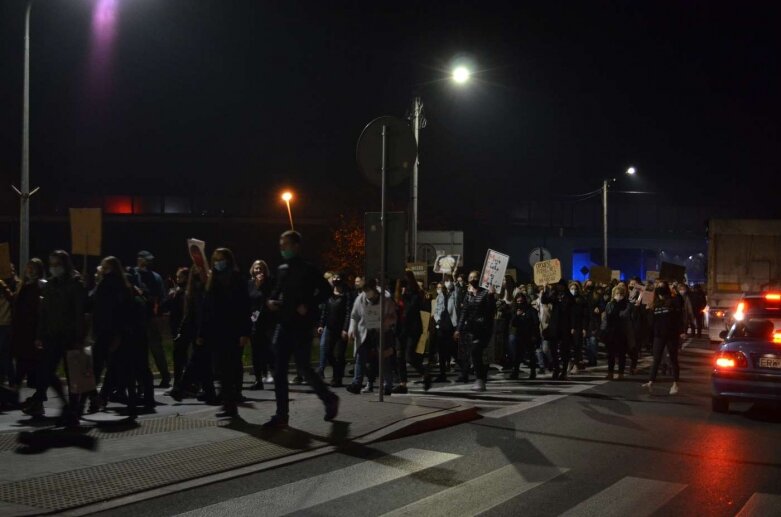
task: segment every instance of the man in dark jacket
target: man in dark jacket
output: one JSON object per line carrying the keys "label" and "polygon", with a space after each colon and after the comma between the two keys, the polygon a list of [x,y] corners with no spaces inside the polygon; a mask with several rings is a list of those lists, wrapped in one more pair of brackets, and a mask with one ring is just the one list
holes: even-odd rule
{"label": "man in dark jacket", "polygon": [[325,421],[332,421],[337,415],[339,403],[338,397],[330,391],[323,381],[312,368],[310,362],[310,353],[318,306],[327,299],[331,291],[331,287],[316,268],[301,258],[302,239],[300,233],[290,230],[280,236],[280,249],[284,262],[278,270],[276,287],[267,304],[270,311],[276,313],[279,322],[275,332],[273,345],[275,360],[275,394],[277,406],[276,415],[264,426],[270,428],[287,428],[289,418],[288,381],[288,361],[292,353],[298,369],[302,372],[325,406]]}
{"label": "man in dark jacket", "polygon": [[317,373],[323,379],[326,363],[330,363],[333,369],[331,387],[343,387],[342,381],[344,376],[346,348],[350,320],[351,298],[341,274],[337,274],[332,277],[333,286],[333,292],[322,308],[318,332],[320,339],[320,363]]}
{"label": "man in dark jacket", "polygon": [[568,289],[566,280],[561,280],[552,291],[548,290],[544,291],[541,298],[542,303],[550,304],[552,308],[549,328],[553,372],[552,380],[566,380],[571,355],[572,337],[575,331],[572,322],[572,314],[574,302],[574,298]]}
{"label": "man in dark jacket", "polygon": [[459,347],[468,350],[468,355],[463,360],[461,382],[468,382],[469,360],[471,358],[477,380],[473,387],[474,391],[486,391],[487,369],[483,363],[483,352],[489,342],[493,328],[495,304],[493,286],[490,291],[480,287],[479,272],[474,271],[469,274],[469,285],[467,293],[458,322],[457,330],[454,335],[454,340],[459,343]]}
{"label": "man in dark jacket", "polygon": [[133,284],[140,288],[146,300],[148,312],[147,327],[147,337],[150,351],[156,366],[161,376],[160,388],[169,388],[171,377],[162,344],[162,304],[166,297],[165,286],[160,274],[150,269],[155,258],[149,251],[143,250],[137,253],[137,266],[133,271]]}

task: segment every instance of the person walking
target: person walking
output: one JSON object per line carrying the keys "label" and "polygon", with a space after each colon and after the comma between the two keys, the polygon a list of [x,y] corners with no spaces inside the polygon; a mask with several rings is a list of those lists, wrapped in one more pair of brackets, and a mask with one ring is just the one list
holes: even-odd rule
{"label": "person walking", "polygon": [[608,369],[607,380],[613,380],[616,363],[618,361],[618,380],[623,379],[625,374],[628,337],[628,333],[631,328],[631,306],[626,297],[627,293],[625,287],[618,285],[613,288],[611,301],[607,305],[605,311],[604,329],[608,355]]}
{"label": "person walking", "polygon": [[309,384],[325,405],[325,421],[331,421],[336,418],[339,406],[339,398],[329,390],[323,381],[312,368],[310,362],[310,353],[318,306],[328,298],[331,288],[317,269],[301,257],[302,245],[301,233],[291,230],[283,233],[280,237],[280,252],[285,262],[278,268],[276,286],[267,304],[268,309],[274,313],[278,319],[273,342],[275,363],[274,378],[276,405],[276,413],[264,426],[268,428],[286,428],[289,422],[288,375],[288,362],[292,353],[298,370],[304,374]]}
{"label": "person walking", "polygon": [[[389,292],[381,294],[376,281],[372,279],[365,282],[360,295],[356,298],[350,317],[349,337],[359,343],[356,354],[355,373],[352,383],[345,388],[348,392],[354,394],[373,392],[378,370],[377,366],[379,360],[383,361],[383,369],[385,373],[382,380],[384,384],[384,395],[389,396],[392,392],[392,357],[394,337],[393,328],[397,320],[397,308]],[[381,359],[378,356],[380,326],[378,321],[372,323],[370,315],[372,308],[379,317],[380,298],[383,294],[385,296],[381,327],[385,334]],[[364,375],[367,377],[367,385],[363,386]]]}
{"label": "person walking", "polygon": [[678,394],[678,385],[680,373],[678,358],[678,332],[680,315],[673,302],[669,290],[659,286],[654,292],[653,315],[653,363],[649,380],[642,388],[647,389],[651,395],[658,371],[663,359],[665,350],[668,354],[672,369],[673,383],[669,391],[670,395]]}
{"label": "person walking", "polygon": [[267,263],[262,260],[256,260],[250,269],[250,278],[248,282],[248,290],[251,306],[252,336],[251,334],[253,371],[255,378],[255,382],[249,390],[264,390],[264,382],[273,383],[273,378],[270,373],[273,368],[273,358],[271,350],[271,343],[274,328],[273,320],[269,311],[266,307],[266,303],[272,291],[273,283]]}
{"label": "person walking", "polygon": [[206,285],[202,319],[198,337],[198,344],[208,343],[214,354],[219,372],[221,388],[220,393],[224,409],[217,414],[218,418],[237,418],[243,366],[242,359],[244,347],[250,346],[251,324],[250,300],[244,277],[239,271],[232,251],[227,248],[217,248],[212,255],[212,270]]}
{"label": "person walking", "polygon": [[142,250],[137,253],[137,265],[133,271],[134,279],[133,284],[140,288],[147,303],[147,310],[148,314],[147,323],[148,346],[161,378],[159,388],[171,388],[171,376],[162,344],[162,316],[161,306],[166,296],[165,287],[161,276],[151,269],[154,259],[154,255],[148,251]]}
{"label": "person walking", "polygon": [[529,304],[525,292],[517,292],[511,311],[512,316],[510,326],[509,342],[511,363],[511,369],[510,380],[518,380],[520,371],[520,364],[525,357],[528,362],[529,372],[529,380],[536,380],[537,367],[536,362],[536,347],[540,340],[540,324],[537,311]]}
{"label": "person walking", "polygon": [[572,372],[574,368],[576,373],[581,373],[585,366],[583,359],[584,343],[587,333],[589,319],[588,308],[588,301],[585,295],[581,292],[580,283],[573,281],[569,283],[569,291],[573,298],[571,317],[572,360],[567,372]]}
{"label": "person walking", "polygon": [[320,339],[320,358],[317,372],[320,377],[324,378],[325,367],[329,362],[332,367],[332,373],[331,388],[343,387],[343,380],[345,371],[346,351],[350,321],[350,296],[346,285],[340,273],[335,273],[332,277],[331,282],[333,286],[332,294],[323,305],[319,325],[317,332]]}
{"label": "person walking", "polygon": [[18,280],[17,280],[12,266],[10,277],[0,279],[0,385],[4,382],[12,383],[15,376],[11,348],[11,335],[13,311],[14,294],[17,289]]}
{"label": "person walking", "polygon": [[26,377],[28,386],[34,387],[36,380],[35,376],[40,367],[42,357],[40,351],[35,348],[36,331],[40,309],[42,292],[46,283],[45,276],[45,268],[43,262],[37,258],[33,258],[26,265],[23,278],[14,296],[14,300],[11,333],[11,351],[15,366],[15,376],[11,383],[11,387],[18,390]]}
{"label": "person walking", "polygon": [[[495,291],[492,285],[488,290],[481,287],[479,279],[480,273],[476,271],[471,271],[468,277],[468,290],[456,331],[454,335],[454,340],[467,351],[474,367],[475,375],[477,380],[472,389],[481,392],[486,390],[487,370],[483,361],[483,352],[487,346],[492,332],[495,304],[494,296]],[[462,375],[468,383],[469,359],[467,359],[462,366]]]}
{"label": "person walking", "polygon": [[169,292],[166,299],[163,304],[163,312],[168,313],[169,317],[169,326],[173,342],[173,363],[174,368],[173,379],[173,389],[181,388],[180,382],[183,376],[184,370],[189,360],[190,347],[191,343],[184,340],[176,340],[184,316],[186,287],[189,276],[189,268],[185,267],[181,267],[177,269],[175,276],[175,285]]}
{"label": "person walking", "polygon": [[36,391],[23,407],[23,412],[34,417],[41,417],[45,413],[43,404],[47,399],[48,387],[52,387],[64,404],[59,423],[67,427],[77,427],[79,423],[80,398],[79,394],[70,392],[66,400],[64,388],[57,373],[58,366],[63,362],[67,380],[71,378],[67,363],[67,351],[82,348],[84,340],[84,312],[86,293],[78,274],[74,269],[70,255],[62,250],[56,250],[49,255],[49,268],[51,276],[43,289],[35,343],[36,349],[41,350],[44,357],[41,370],[36,374]]}
{"label": "person walking", "polygon": [[407,383],[408,379],[407,363],[411,364],[423,378],[424,388],[427,392],[431,386],[431,376],[424,369],[422,363],[422,355],[417,353],[417,347],[423,332],[421,315],[425,296],[411,270],[405,270],[404,279],[400,284],[401,292],[398,300],[399,310],[399,318],[397,328],[399,347],[396,359],[400,383],[394,389],[394,393],[401,394],[408,393]]}
{"label": "person walking", "polygon": [[430,339],[429,362],[429,371],[435,362],[435,357],[438,357],[439,367],[439,375],[431,382],[442,383],[447,382],[447,371],[451,358],[455,356],[455,344],[453,340],[453,335],[458,323],[456,304],[456,293],[452,291],[453,287],[452,280],[437,284],[436,297],[429,330]]}
{"label": "person walking", "polygon": [[572,314],[574,302],[574,298],[568,289],[567,281],[562,279],[552,290],[545,289],[541,294],[542,303],[551,304],[550,323],[548,329],[550,336],[550,346],[552,374],[552,380],[566,380],[567,378],[572,346],[572,338],[575,331],[572,322]]}

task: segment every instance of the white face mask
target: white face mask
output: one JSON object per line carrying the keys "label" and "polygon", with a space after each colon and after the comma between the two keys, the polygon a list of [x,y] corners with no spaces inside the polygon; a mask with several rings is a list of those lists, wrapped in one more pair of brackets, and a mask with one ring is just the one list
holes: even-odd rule
{"label": "white face mask", "polygon": [[577,290],[576,288],[572,288],[571,287],[570,292],[573,296],[576,296],[578,291]]}
{"label": "white face mask", "polygon": [[624,296],[622,295],[616,295],[615,298],[616,301],[622,301],[624,298]]}
{"label": "white face mask", "polygon": [[442,288],[438,288],[437,291],[438,294],[442,294],[443,293],[443,289]]}
{"label": "white face mask", "polygon": [[449,290],[451,290],[453,285],[452,281],[446,281],[445,283],[445,287]]}

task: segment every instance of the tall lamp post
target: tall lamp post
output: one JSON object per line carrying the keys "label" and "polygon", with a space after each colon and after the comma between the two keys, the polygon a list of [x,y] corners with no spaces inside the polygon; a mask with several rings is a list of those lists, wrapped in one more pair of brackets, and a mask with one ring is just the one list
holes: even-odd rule
{"label": "tall lamp post", "polygon": [[289,191],[285,191],[281,196],[281,198],[286,204],[289,217],[290,227],[291,230],[294,230],[294,226],[292,212],[290,203],[293,198],[293,194]]}
{"label": "tall lamp post", "polygon": [[[416,96],[413,100],[411,111],[409,115],[412,125],[415,141],[418,147],[418,152],[413,167],[410,190],[409,222],[408,233],[408,244],[410,257],[413,262],[417,262],[417,239],[418,217],[418,189],[419,167],[420,130],[426,127],[426,120],[423,113],[423,103],[421,97]],[[471,72],[466,66],[459,66],[454,68],[451,74],[451,80],[458,85],[462,85],[468,82],[471,77]]]}
{"label": "tall lamp post", "polygon": [[20,199],[20,224],[19,247],[19,264],[18,271],[22,271],[29,259],[29,232],[30,218],[29,202],[30,198],[38,189],[30,193],[29,168],[29,104],[30,60],[30,19],[32,0],[27,2],[25,13],[24,59],[23,97],[22,155],[21,160],[21,181],[20,190],[13,187]]}
{"label": "tall lamp post", "polygon": [[[602,193],[603,215],[603,267],[608,267],[608,189],[610,184],[616,181],[616,178],[603,180]],[[637,173],[635,167],[630,166],[625,173],[628,175],[633,176]]]}

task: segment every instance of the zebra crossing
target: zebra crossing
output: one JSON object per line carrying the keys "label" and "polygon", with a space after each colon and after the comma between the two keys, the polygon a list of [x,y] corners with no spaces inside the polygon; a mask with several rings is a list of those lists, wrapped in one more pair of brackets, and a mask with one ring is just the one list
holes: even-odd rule
{"label": "zebra crossing", "polygon": [[555,381],[543,378],[535,380],[509,380],[499,373],[489,376],[485,392],[473,392],[471,383],[461,384],[435,385],[427,392],[415,385],[411,386],[408,396],[420,398],[456,400],[469,402],[476,406],[480,415],[486,418],[502,418],[528,410],[590,389],[605,383],[605,380],[584,376],[573,376],[567,381]]}
{"label": "zebra crossing", "polygon": [[[264,515],[271,517],[305,512],[318,515],[330,513],[318,511],[318,506],[339,499],[341,508],[354,507],[351,503],[359,504],[364,491],[380,487],[386,488],[407,478],[414,478],[426,470],[443,466],[462,457],[458,454],[411,448],[399,452],[247,495],[238,497],[180,514],[187,517]],[[379,513],[385,517],[397,517],[417,515],[451,517],[479,515],[567,474],[571,470],[550,465],[536,465],[513,463],[448,487],[437,485],[438,491],[411,503],[385,509]],[[664,507],[678,496],[685,497],[688,485],[683,483],[626,476],[574,505],[563,513],[561,517],[588,516],[613,517],[625,516],[646,517],[664,511]],[[753,517],[779,515],[781,504],[781,494],[754,493],[741,507],[735,506],[737,517]],[[386,504],[392,507],[394,503],[391,497]]]}

